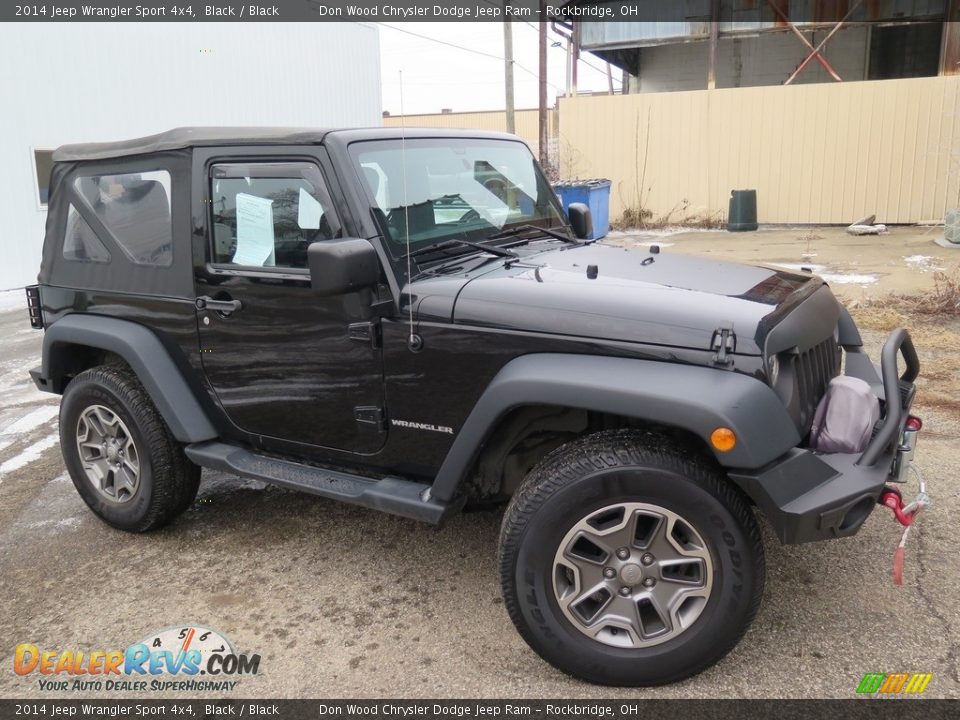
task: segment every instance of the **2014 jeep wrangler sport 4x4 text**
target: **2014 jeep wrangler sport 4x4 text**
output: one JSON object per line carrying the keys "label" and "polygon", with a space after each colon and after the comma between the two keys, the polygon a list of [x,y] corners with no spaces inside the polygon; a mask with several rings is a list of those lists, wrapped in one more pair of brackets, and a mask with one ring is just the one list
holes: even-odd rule
{"label": "2014 jeep wrangler sport 4x4 text", "polygon": [[[738,642],[759,606],[764,580],[764,555],[753,507],[763,513],[782,543],[851,536],[910,466],[917,428],[909,415],[919,363],[906,330],[896,330],[885,344],[880,372],[865,355],[855,323],[819,277],[592,242],[589,209],[573,204],[567,218],[528,148],[514,136],[464,131],[187,128],[133,141],[65,146],[55,152],[40,283],[27,289],[32,324],[45,330],[41,366],[31,372],[39,389],[62,395],[59,428],[63,458],[80,496],[99,517],[116,528],[139,533],[168,523],[193,503],[204,467],[437,524],[471,501],[507,503],[500,540],[499,569],[506,609],[522,636],[546,661],[582,679],[621,686],[666,683],[692,675],[718,660]],[[883,412],[861,452],[819,453],[810,442],[814,412],[842,365],[844,374],[868,382]]]}

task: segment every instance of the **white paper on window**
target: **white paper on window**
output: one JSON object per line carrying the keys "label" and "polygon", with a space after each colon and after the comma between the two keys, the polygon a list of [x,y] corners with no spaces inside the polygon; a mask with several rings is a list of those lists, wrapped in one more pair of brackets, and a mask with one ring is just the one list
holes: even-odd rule
{"label": "white paper on window", "polygon": [[323,210],[321,204],[302,187],[299,190],[298,213],[298,224],[301,229],[319,229]]}
{"label": "white paper on window", "polygon": [[275,265],[274,252],[275,245],[272,200],[244,193],[237,193],[236,198],[237,238],[237,247],[232,262],[239,265],[260,267]]}

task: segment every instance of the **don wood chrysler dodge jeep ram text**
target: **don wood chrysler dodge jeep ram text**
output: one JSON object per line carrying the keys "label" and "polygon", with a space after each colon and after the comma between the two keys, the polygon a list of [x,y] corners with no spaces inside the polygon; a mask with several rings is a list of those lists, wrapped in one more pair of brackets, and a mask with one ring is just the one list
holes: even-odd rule
{"label": "don wood chrysler dodge jeep ram text", "polygon": [[[736,645],[757,611],[764,583],[764,557],[755,508],[785,544],[851,536],[910,467],[919,422],[909,414],[919,364],[907,331],[897,329],[886,342],[880,370],[865,356],[856,326],[817,276],[593,242],[589,209],[574,203],[567,216],[526,145],[510,135],[459,131],[376,129],[184,128],[137,140],[65,146],[56,151],[39,284],[27,289],[32,324],[45,330],[41,365],[31,373],[39,389],[62,395],[59,428],[63,457],[78,492],[100,519],[121,530],[144,532],[168,523],[193,503],[204,466],[431,523],[441,523],[470,502],[505,503],[498,565],[506,609],[522,636],[545,660],[582,679],[621,686],[666,683],[700,672]],[[810,441],[819,403],[838,377],[866,386],[878,415],[857,452],[823,452]]]}

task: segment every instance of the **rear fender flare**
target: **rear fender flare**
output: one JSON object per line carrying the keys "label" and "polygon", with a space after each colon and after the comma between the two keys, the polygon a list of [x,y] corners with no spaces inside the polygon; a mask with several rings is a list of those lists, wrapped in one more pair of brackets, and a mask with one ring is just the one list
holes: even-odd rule
{"label": "rear fender flare", "polygon": [[156,334],[143,326],[129,321],[74,312],[60,319],[45,330],[42,354],[42,377],[46,379],[50,387],[61,388],[64,369],[68,366],[63,355],[70,345],[79,345],[111,352],[122,358],[132,369],[177,440],[184,443],[197,442],[214,439],[218,434],[170,354]]}

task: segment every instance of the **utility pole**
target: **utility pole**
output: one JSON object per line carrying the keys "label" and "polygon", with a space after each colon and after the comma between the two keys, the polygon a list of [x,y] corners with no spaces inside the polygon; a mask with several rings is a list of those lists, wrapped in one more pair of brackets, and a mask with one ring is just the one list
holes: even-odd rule
{"label": "utility pole", "polygon": [[718,48],[719,18],[719,0],[711,0],[711,11],[710,34],[709,39],[707,89],[712,91],[716,86],[716,72]]}
{"label": "utility pole", "polygon": [[[514,74],[512,30],[510,21],[506,20],[503,22],[504,44],[504,58],[505,64],[504,68],[505,88],[506,123],[506,132],[515,134]],[[505,0],[505,8],[509,6],[511,0]]]}
{"label": "utility pole", "polygon": [[571,27],[571,43],[572,47],[571,70],[571,95],[576,96],[578,92],[578,75],[579,55],[580,51],[577,33],[577,27],[575,21]]}
{"label": "utility pole", "polygon": [[[548,154],[547,143],[547,58],[547,23],[541,19],[539,23],[539,70],[538,74],[539,96],[538,114],[539,128],[539,157],[541,166],[547,167]],[[546,17],[545,0],[540,1],[541,17]]]}

